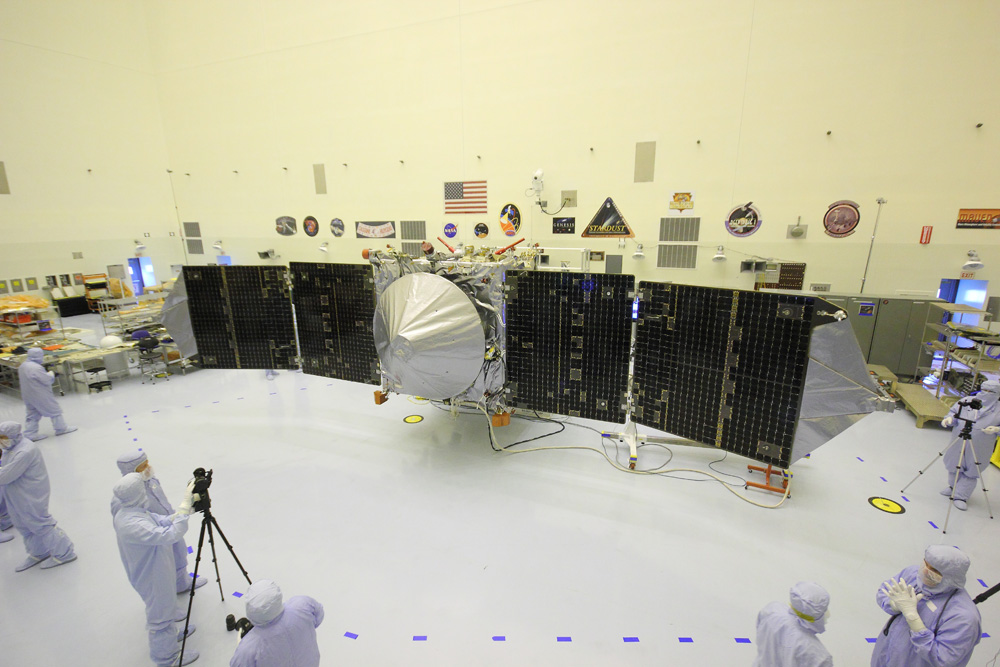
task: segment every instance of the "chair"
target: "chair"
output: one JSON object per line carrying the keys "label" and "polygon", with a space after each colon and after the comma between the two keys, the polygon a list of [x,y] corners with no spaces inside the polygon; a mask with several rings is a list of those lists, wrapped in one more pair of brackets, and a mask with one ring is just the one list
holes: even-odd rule
{"label": "chair", "polygon": [[[144,331],[147,337],[139,337],[137,345],[139,350],[139,365],[143,385],[147,377],[151,380],[151,384],[155,384],[155,379],[159,377],[169,379],[166,363],[158,340]],[[139,333],[135,331],[133,338]]]}
{"label": "chair", "polygon": [[[88,387],[88,393],[95,390],[99,393],[105,389],[112,390],[112,384],[105,366],[95,366],[83,369],[87,378],[86,382]],[[100,377],[103,373],[103,379]]]}

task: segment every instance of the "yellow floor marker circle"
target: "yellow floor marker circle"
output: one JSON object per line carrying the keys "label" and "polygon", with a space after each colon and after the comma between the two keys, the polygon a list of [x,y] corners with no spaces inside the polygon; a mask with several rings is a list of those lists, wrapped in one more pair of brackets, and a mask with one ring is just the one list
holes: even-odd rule
{"label": "yellow floor marker circle", "polygon": [[421,422],[424,418],[420,415],[411,415],[404,418],[404,422],[409,424],[413,424]]}
{"label": "yellow floor marker circle", "polygon": [[869,504],[879,510],[892,514],[900,514],[905,512],[905,508],[895,501],[881,497],[873,497],[868,499]]}

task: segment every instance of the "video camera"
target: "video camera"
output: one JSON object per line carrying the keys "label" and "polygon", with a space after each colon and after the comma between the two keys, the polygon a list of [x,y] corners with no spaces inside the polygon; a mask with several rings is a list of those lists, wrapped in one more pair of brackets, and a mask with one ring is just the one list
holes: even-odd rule
{"label": "video camera", "polygon": [[229,614],[226,618],[227,631],[237,630],[241,639],[255,626],[246,617],[236,620],[234,614]]}
{"label": "video camera", "polygon": [[194,483],[192,493],[199,495],[199,500],[193,504],[194,511],[203,512],[211,507],[211,502],[208,490],[212,483],[213,470],[206,470],[200,467],[193,471]]}

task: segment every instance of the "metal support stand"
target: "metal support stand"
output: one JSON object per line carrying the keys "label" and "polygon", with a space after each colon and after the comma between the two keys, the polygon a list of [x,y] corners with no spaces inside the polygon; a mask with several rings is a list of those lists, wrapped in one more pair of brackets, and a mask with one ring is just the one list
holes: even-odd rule
{"label": "metal support stand", "polygon": [[190,620],[191,611],[194,597],[198,572],[205,535],[207,531],[212,555],[212,561],[215,566],[221,601],[226,602],[222,589],[213,534],[213,526],[220,536],[249,584],[253,583],[235,553],[234,549],[225,536],[208,507],[203,510],[203,516],[196,555],[194,572],[192,578],[187,612],[185,622],[181,649],[177,664],[182,664]]}
{"label": "metal support stand", "polygon": [[[747,481],[745,487],[759,488],[784,495],[787,489],[791,473],[768,464],[766,468],[764,467],[752,465],[747,466],[749,471],[756,471],[765,473],[765,483],[762,484],[757,482]],[[771,485],[771,475],[780,476],[783,484],[779,487]],[[791,497],[789,492],[788,497]]]}
{"label": "metal support stand", "polygon": [[955,488],[967,450],[971,450],[974,463],[979,474],[980,487],[983,491],[990,519],[994,518],[981,466],[971,441],[972,435],[972,428],[978,416],[978,408],[974,409],[972,418],[965,418],[960,416],[965,405],[959,409],[959,414],[956,418],[966,422],[959,434],[924,467],[913,480],[901,489],[901,493],[905,493],[906,489],[912,484],[952,447],[961,441],[962,446],[951,487],[952,491],[949,497],[949,503],[945,521],[941,532],[946,535],[954,500]]}

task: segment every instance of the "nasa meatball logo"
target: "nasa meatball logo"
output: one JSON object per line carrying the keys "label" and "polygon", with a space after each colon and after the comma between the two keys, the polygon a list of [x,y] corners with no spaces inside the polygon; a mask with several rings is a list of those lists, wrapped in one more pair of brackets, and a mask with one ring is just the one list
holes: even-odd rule
{"label": "nasa meatball logo", "polygon": [[762,223],[760,213],[752,204],[752,202],[747,202],[746,204],[735,208],[729,213],[725,222],[727,231],[731,234],[738,237],[748,237],[757,231]]}
{"label": "nasa meatball logo", "polygon": [[457,226],[453,223],[449,223],[444,226],[444,233],[447,238],[454,238],[457,234]]}

